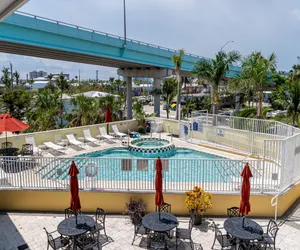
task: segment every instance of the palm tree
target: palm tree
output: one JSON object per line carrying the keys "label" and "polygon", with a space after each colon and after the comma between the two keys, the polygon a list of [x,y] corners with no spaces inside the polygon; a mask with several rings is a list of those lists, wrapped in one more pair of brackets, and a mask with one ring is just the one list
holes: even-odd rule
{"label": "palm tree", "polygon": [[239,85],[243,86],[247,86],[253,89],[255,93],[258,93],[258,103],[257,118],[261,119],[262,117],[263,90],[270,82],[270,75],[275,72],[276,68],[276,56],[273,52],[268,58],[264,58],[261,52],[254,52],[242,60],[242,71],[239,77],[234,81],[237,81]]}
{"label": "palm tree", "polygon": [[9,68],[5,67],[3,67],[2,72],[1,82],[5,85],[6,89],[10,89],[12,86],[12,85],[10,77]]}
{"label": "palm tree", "polygon": [[171,102],[175,96],[176,96],[177,92],[176,80],[173,78],[168,78],[163,81],[162,92],[162,94],[166,100],[166,105],[167,119],[169,119],[169,115]]}
{"label": "palm tree", "polygon": [[52,81],[52,80],[54,76],[54,75],[50,73],[50,75],[49,73],[46,77],[49,81],[46,86],[46,88],[50,89],[53,93],[56,89],[56,86],[55,85]]}
{"label": "palm tree", "polygon": [[79,95],[71,99],[70,104],[74,106],[74,108],[71,113],[67,114],[67,119],[69,122],[69,126],[83,126],[93,124],[95,120],[96,112],[97,114],[96,108],[96,104],[94,98],[88,97],[83,96],[85,95]]}
{"label": "palm tree", "polygon": [[63,95],[64,91],[68,90],[70,86],[68,81],[66,79],[62,72],[56,80],[56,86],[59,88],[60,92],[60,125],[62,128],[63,124]]}
{"label": "palm tree", "polygon": [[16,70],[15,73],[13,75],[14,79],[15,77],[16,85],[19,85],[20,75]]}
{"label": "palm tree", "polygon": [[298,127],[299,116],[300,108],[300,80],[297,81],[291,84],[290,90],[291,98],[289,105],[287,109],[288,113],[292,118],[292,122],[293,126],[297,126]]}
{"label": "palm tree", "polygon": [[182,59],[184,54],[184,50],[182,49],[180,49],[179,52],[179,54],[174,54],[172,58],[175,68],[176,79],[177,83],[177,97],[176,114],[176,120],[179,120],[180,116],[179,111],[180,113],[181,95],[181,86],[180,75],[180,71],[182,64]]}
{"label": "palm tree", "polygon": [[300,66],[298,63],[297,65],[293,65],[292,70],[290,70],[289,75],[290,82],[294,82],[295,81],[300,80]]}
{"label": "palm tree", "polygon": [[237,63],[241,58],[241,54],[237,51],[231,51],[226,53],[225,51],[220,51],[216,54],[216,58],[211,60],[201,59],[196,63],[192,72],[199,80],[203,79],[208,81],[211,85],[211,101],[213,108],[213,114],[217,114],[218,108],[219,97],[218,92],[218,88],[221,81],[225,76],[226,72],[228,72],[230,65]]}

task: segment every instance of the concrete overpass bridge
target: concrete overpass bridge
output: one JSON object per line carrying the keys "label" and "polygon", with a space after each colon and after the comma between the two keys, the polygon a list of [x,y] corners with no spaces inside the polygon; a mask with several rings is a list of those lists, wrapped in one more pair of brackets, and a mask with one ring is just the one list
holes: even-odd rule
{"label": "concrete overpass bridge", "polygon": [[[130,39],[126,40],[122,37],[54,20],[21,12],[8,15],[0,24],[0,52],[45,58],[89,64],[113,67],[118,68],[118,74],[123,76],[126,80],[127,84],[127,99],[128,107],[132,107],[132,77],[143,77],[154,78],[154,88],[160,88],[160,79],[172,75],[174,70],[174,66],[171,57],[179,51]],[[210,60],[210,59],[187,53],[184,53],[181,71],[181,75],[190,75],[195,63],[199,60]],[[154,111],[159,117],[159,96],[155,96],[154,101]],[[239,72],[239,68],[233,66],[227,74],[227,78],[235,75]],[[132,109],[128,108],[127,118],[132,118]],[[26,1],[18,1],[23,3]]]}

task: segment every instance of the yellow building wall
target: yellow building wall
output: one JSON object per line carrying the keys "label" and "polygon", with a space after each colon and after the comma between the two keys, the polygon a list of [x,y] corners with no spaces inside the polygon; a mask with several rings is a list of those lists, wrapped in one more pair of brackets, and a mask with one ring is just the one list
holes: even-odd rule
{"label": "yellow building wall", "polygon": [[[69,206],[70,196],[70,192],[46,191],[0,191],[0,210],[9,211],[51,211],[53,212],[62,211]],[[132,198],[137,199],[142,198],[148,205],[148,212],[154,211],[155,207],[154,203],[155,197],[155,193],[142,193],[96,192],[81,192],[80,195],[81,203],[83,212],[94,212],[97,207],[102,207],[107,213],[114,214],[122,214],[124,211],[125,203],[129,201]],[[239,206],[240,202],[240,195],[233,195],[213,194],[212,198],[213,208],[206,213],[207,215],[224,216],[226,215],[228,207]],[[270,205],[271,203],[272,196],[251,196],[251,210],[250,216],[274,216],[275,208]],[[172,204],[172,212],[177,215],[188,215],[188,211],[185,206],[185,194],[177,194],[165,193],[164,198],[165,202]],[[299,196],[300,192],[300,184],[284,195],[279,198],[278,209],[278,216],[282,216],[287,209],[292,205]]]}
{"label": "yellow building wall", "polygon": [[[14,147],[21,148],[24,143],[26,143],[25,136],[32,135],[34,136],[36,145],[38,146],[43,144],[43,143],[48,141],[55,142],[54,137],[56,135],[61,135],[62,139],[66,139],[66,134],[73,134],[77,137],[83,137],[83,129],[87,128],[90,129],[91,135],[94,137],[99,134],[99,127],[103,127],[107,128],[106,122],[101,124],[78,127],[61,129],[45,131],[39,132],[14,135],[8,137],[8,141],[12,142]],[[116,124],[120,132],[127,133],[128,129],[131,131],[137,131],[137,122],[134,120],[123,121],[113,122],[109,123],[109,132],[111,133],[113,132],[111,126]],[[4,142],[6,138],[0,138],[0,143]]]}

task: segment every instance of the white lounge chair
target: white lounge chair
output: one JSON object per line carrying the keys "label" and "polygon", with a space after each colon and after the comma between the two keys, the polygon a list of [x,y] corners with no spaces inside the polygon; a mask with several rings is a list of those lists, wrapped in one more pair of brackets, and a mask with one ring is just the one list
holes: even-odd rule
{"label": "white lounge chair", "polygon": [[127,134],[120,132],[119,131],[117,126],[116,125],[112,125],[112,129],[116,137],[119,137],[121,140],[122,137],[126,137],[127,135]]}
{"label": "white lounge chair", "polygon": [[27,144],[31,144],[33,147],[33,154],[35,154],[39,155],[41,150],[37,147],[35,141],[34,136],[30,135],[26,136],[25,135],[25,140]]}
{"label": "white lounge chair", "polygon": [[98,141],[98,140],[92,137],[89,129],[83,129],[84,136],[85,140],[93,143],[97,143]]}
{"label": "white lounge chair", "polygon": [[72,144],[78,146],[84,146],[84,143],[76,139],[73,134],[67,134],[66,136],[70,144]]}
{"label": "white lounge chair", "polygon": [[105,127],[99,127],[100,135],[97,137],[103,138],[108,140],[112,140],[115,138],[112,136],[107,134]]}
{"label": "white lounge chair", "polygon": [[64,150],[65,148],[59,145],[55,144],[51,142],[44,142],[43,144],[49,148],[59,151],[60,150]]}

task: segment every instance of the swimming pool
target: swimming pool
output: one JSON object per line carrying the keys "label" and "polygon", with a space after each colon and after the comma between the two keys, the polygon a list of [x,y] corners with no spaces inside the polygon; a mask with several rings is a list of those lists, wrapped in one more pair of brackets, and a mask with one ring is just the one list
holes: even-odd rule
{"label": "swimming pool", "polygon": [[[41,168],[38,173],[43,179],[60,180],[65,180],[69,179],[67,172],[73,159],[79,170],[78,180],[92,177],[87,175],[86,168],[96,169],[95,175],[92,179],[104,182],[119,182],[121,183],[129,181],[134,182],[153,182],[155,179],[155,166],[156,158],[143,158],[133,154],[125,148],[112,148],[95,152],[78,155],[76,158],[70,159],[57,158],[55,161]],[[163,175],[165,182],[174,182],[182,183],[187,182],[191,183],[204,182],[210,182],[225,183],[231,181],[235,177],[239,177],[241,171],[243,167],[242,162],[236,162],[233,168],[231,161],[222,157],[186,148],[176,148],[174,155],[170,156],[161,155],[164,171]]]}

